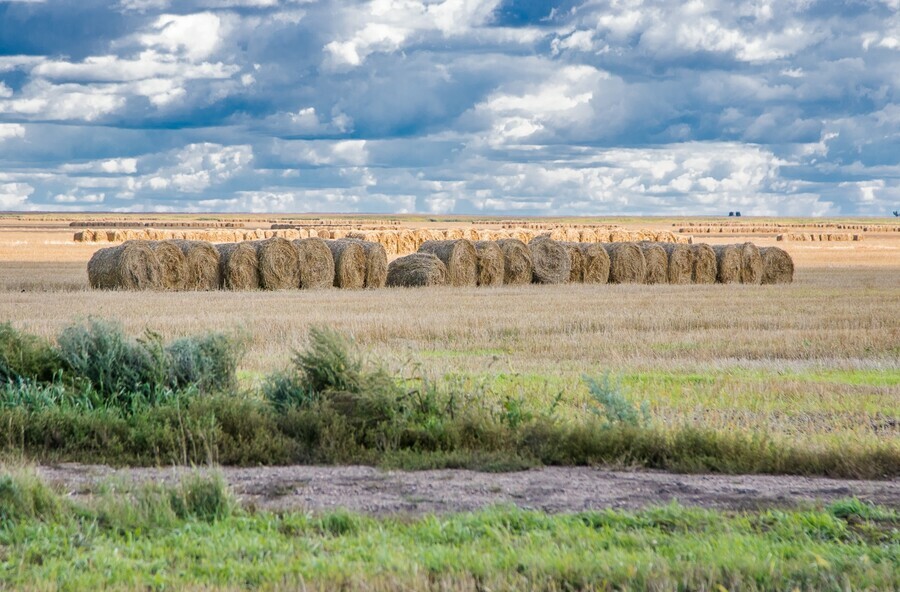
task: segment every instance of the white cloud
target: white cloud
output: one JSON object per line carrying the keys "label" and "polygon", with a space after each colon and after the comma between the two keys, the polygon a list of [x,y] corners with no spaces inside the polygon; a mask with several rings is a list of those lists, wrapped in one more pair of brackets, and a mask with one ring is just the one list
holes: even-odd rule
{"label": "white cloud", "polygon": [[226,33],[222,19],[216,14],[206,12],[186,15],[165,14],[158,17],[150,28],[150,32],[138,35],[139,42],[147,47],[160,49],[169,54],[182,55],[192,62],[201,61],[211,56],[219,46]]}
{"label": "white cloud", "polygon": [[6,183],[0,185],[0,209],[15,210],[26,204],[29,196],[34,192],[34,188],[30,185],[26,183]]}
{"label": "white cloud", "polygon": [[53,197],[53,201],[57,203],[62,203],[66,204],[71,203],[77,203],[90,204],[103,203],[105,200],[105,194],[101,193],[94,194],[58,194]]}
{"label": "white cloud", "polygon": [[137,172],[137,159],[133,158],[116,158],[87,162],[88,163],[66,164],[61,167],[61,171],[66,172],[73,172],[80,173],[84,172],[114,174],[133,174]]}
{"label": "white cloud", "polygon": [[211,186],[219,184],[243,172],[253,160],[253,149],[247,145],[224,146],[212,143],[191,144],[167,154],[164,159],[170,163],[159,168],[154,172],[144,176],[135,184],[138,189],[146,188],[155,191],[179,191],[189,193],[199,193]]}
{"label": "white cloud", "polygon": [[19,124],[6,124],[0,123],[0,142],[13,138],[21,138],[25,136],[25,127]]}
{"label": "white cloud", "polygon": [[302,140],[285,140],[274,142],[272,152],[285,162],[295,164],[302,164],[316,166],[361,166],[367,164],[369,158],[366,140],[349,140],[341,141],[319,140],[312,141]]}

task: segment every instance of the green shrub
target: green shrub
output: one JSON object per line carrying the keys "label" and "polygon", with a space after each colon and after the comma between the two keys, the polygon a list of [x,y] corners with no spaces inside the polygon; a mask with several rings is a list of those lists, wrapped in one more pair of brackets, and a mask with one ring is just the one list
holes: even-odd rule
{"label": "green shrub", "polygon": [[363,364],[361,358],[351,350],[351,343],[339,333],[330,329],[313,327],[309,331],[310,342],[307,349],[294,355],[294,365],[304,380],[305,385],[313,393],[320,393],[329,390],[357,393],[363,389]]}
{"label": "green shrub", "polygon": [[640,408],[634,406],[624,395],[621,387],[617,382],[613,382],[607,373],[600,382],[586,375],[584,379],[590,396],[595,405],[591,410],[597,415],[604,418],[609,426],[622,425],[640,427],[649,423],[649,414],[646,402],[642,404]]}
{"label": "green shrub", "polygon": [[245,351],[244,342],[220,333],[188,337],[176,340],[166,347],[167,362],[169,367],[169,386],[175,390],[189,386],[195,387],[201,392],[222,392],[233,388],[236,384],[237,367]]}
{"label": "green shrub", "polygon": [[40,479],[32,472],[24,471],[8,472],[4,470],[0,475],[0,526],[5,522],[29,519],[47,520],[55,518],[61,514],[62,504],[59,497]]}
{"label": "green shrub", "polygon": [[19,332],[9,322],[0,324],[0,382],[41,381],[50,381],[63,369],[63,364],[58,354],[49,342],[38,337]]}
{"label": "green shrub", "polygon": [[170,502],[176,516],[182,519],[191,518],[211,522],[227,518],[233,514],[237,505],[221,476],[217,474],[210,477],[199,475],[192,475],[183,479],[179,487],[170,491]]}

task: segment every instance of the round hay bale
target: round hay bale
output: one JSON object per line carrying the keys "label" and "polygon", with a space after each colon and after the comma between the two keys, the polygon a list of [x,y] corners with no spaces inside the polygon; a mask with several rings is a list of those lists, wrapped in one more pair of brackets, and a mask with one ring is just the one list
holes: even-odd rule
{"label": "round hay bale", "polygon": [[335,267],[333,286],[346,289],[362,289],[365,285],[367,262],[366,253],[359,240],[345,239],[325,241],[331,251]]}
{"label": "round hay bale", "polygon": [[690,246],[693,255],[692,278],[693,283],[698,284],[712,284],[716,282],[717,274],[717,264],[715,251],[707,244],[694,244]]}
{"label": "round hay bale", "polygon": [[567,249],[558,242],[549,238],[542,238],[538,237],[530,242],[528,246],[531,256],[533,272],[532,281],[536,283],[551,284],[560,284],[568,281],[571,273],[571,261]]}
{"label": "round hay bale", "polygon": [[444,264],[447,268],[449,284],[455,286],[477,286],[478,271],[477,264],[477,252],[472,242],[465,239],[457,239],[458,240],[427,241],[420,246],[419,251],[436,255]]}
{"label": "round hay bale", "polygon": [[446,230],[446,240],[461,240],[466,239],[465,232],[460,228],[451,228]]}
{"label": "round hay bale", "polygon": [[584,257],[578,242],[560,242],[559,243],[566,251],[570,260],[570,274],[568,280],[571,283],[579,283],[583,282],[584,274]]}
{"label": "round hay bale", "polygon": [[161,288],[161,265],[156,254],[145,241],[129,241],[120,245],[101,249],[94,253],[88,263],[87,269],[90,287],[98,289],[115,290],[153,290]]}
{"label": "round hay bale", "polygon": [[753,243],[747,242],[740,246],[741,262],[741,270],[740,277],[741,283],[748,284],[761,284],[763,275],[763,264],[759,250]]}
{"label": "round hay bale", "polygon": [[238,242],[234,243],[223,243],[215,246],[219,253],[220,287],[231,290],[255,290],[260,287],[259,278],[259,265],[256,245],[249,242]]}
{"label": "round hay bale", "polygon": [[283,238],[275,237],[254,243],[257,251],[260,287],[267,290],[296,289],[300,287],[299,253],[291,242]]}
{"label": "round hay bale", "polygon": [[693,254],[687,245],[676,243],[664,243],[660,245],[666,252],[668,259],[668,283],[673,284],[688,284],[692,283],[693,263]]}
{"label": "round hay bale", "polygon": [[378,242],[368,241],[357,241],[363,248],[366,258],[366,268],[364,284],[364,288],[380,288],[385,286],[388,265],[387,258],[387,253],[385,247]]}
{"label": "round hay bale", "polygon": [[610,260],[606,251],[602,245],[595,243],[579,243],[578,245],[581,251],[583,262],[583,277],[582,281],[585,283],[604,284],[608,282],[610,267]]}
{"label": "round hay bale", "polygon": [[635,242],[616,242],[603,244],[610,259],[609,283],[643,283],[646,275],[646,262],[641,248]]}
{"label": "round hay bale", "polygon": [[644,282],[647,284],[663,284],[668,283],[668,254],[664,248],[657,243],[644,241],[639,244],[645,259],[646,269]]}
{"label": "round hay bale", "polygon": [[306,238],[291,241],[298,253],[299,287],[305,289],[318,289],[332,287],[334,283],[335,267],[331,250],[323,239],[317,238]]}
{"label": "round hay bale", "polygon": [[504,255],[500,247],[496,242],[490,241],[478,241],[474,243],[477,255],[477,286],[498,286],[504,283],[505,268]]}
{"label": "round hay bale", "polygon": [[584,243],[593,243],[598,242],[597,237],[597,233],[593,229],[589,228],[585,228],[580,231],[579,241],[577,242]]}
{"label": "round hay bale", "polygon": [[716,255],[717,269],[717,281],[724,284],[737,283],[741,282],[742,255],[739,245],[713,245],[712,248]]}
{"label": "round hay bale", "polygon": [[215,247],[208,242],[201,241],[173,240],[172,243],[181,249],[185,257],[187,266],[187,274],[182,284],[182,289],[189,290],[213,290],[218,289],[220,284],[219,269],[219,254]]}
{"label": "round hay bale", "polygon": [[522,285],[531,283],[533,275],[533,265],[531,257],[531,253],[527,246],[523,241],[513,238],[508,238],[495,241],[502,253],[504,262],[504,275],[503,283],[509,285]]}
{"label": "round hay bale", "polygon": [[388,287],[410,287],[447,285],[448,279],[448,273],[445,265],[437,256],[430,253],[416,253],[395,259],[388,267],[386,283]]}
{"label": "round hay bale", "polygon": [[155,253],[160,262],[161,270],[160,282],[162,289],[176,291],[185,289],[190,276],[187,259],[180,246],[173,241],[166,240],[147,243]]}
{"label": "round hay bale", "polygon": [[763,268],[762,280],[762,284],[781,284],[792,283],[794,271],[794,264],[790,255],[783,249],[776,247],[764,247],[759,249]]}

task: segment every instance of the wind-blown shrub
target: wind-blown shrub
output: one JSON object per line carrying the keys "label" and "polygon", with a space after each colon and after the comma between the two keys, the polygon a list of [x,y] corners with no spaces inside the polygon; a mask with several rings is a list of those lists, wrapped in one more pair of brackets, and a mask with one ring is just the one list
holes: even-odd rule
{"label": "wind-blown shrub", "polygon": [[62,362],[53,347],[47,341],[35,336],[20,332],[7,322],[0,324],[0,382],[28,380],[49,381],[62,369]]}

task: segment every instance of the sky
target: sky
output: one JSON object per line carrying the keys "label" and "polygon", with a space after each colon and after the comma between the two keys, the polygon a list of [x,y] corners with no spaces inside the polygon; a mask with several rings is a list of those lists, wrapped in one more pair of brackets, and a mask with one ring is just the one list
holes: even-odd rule
{"label": "sky", "polygon": [[900,0],[817,1],[495,0],[50,0],[0,1],[0,210],[195,212],[347,212],[500,215],[717,215],[736,210],[745,215],[890,216],[900,205]]}

